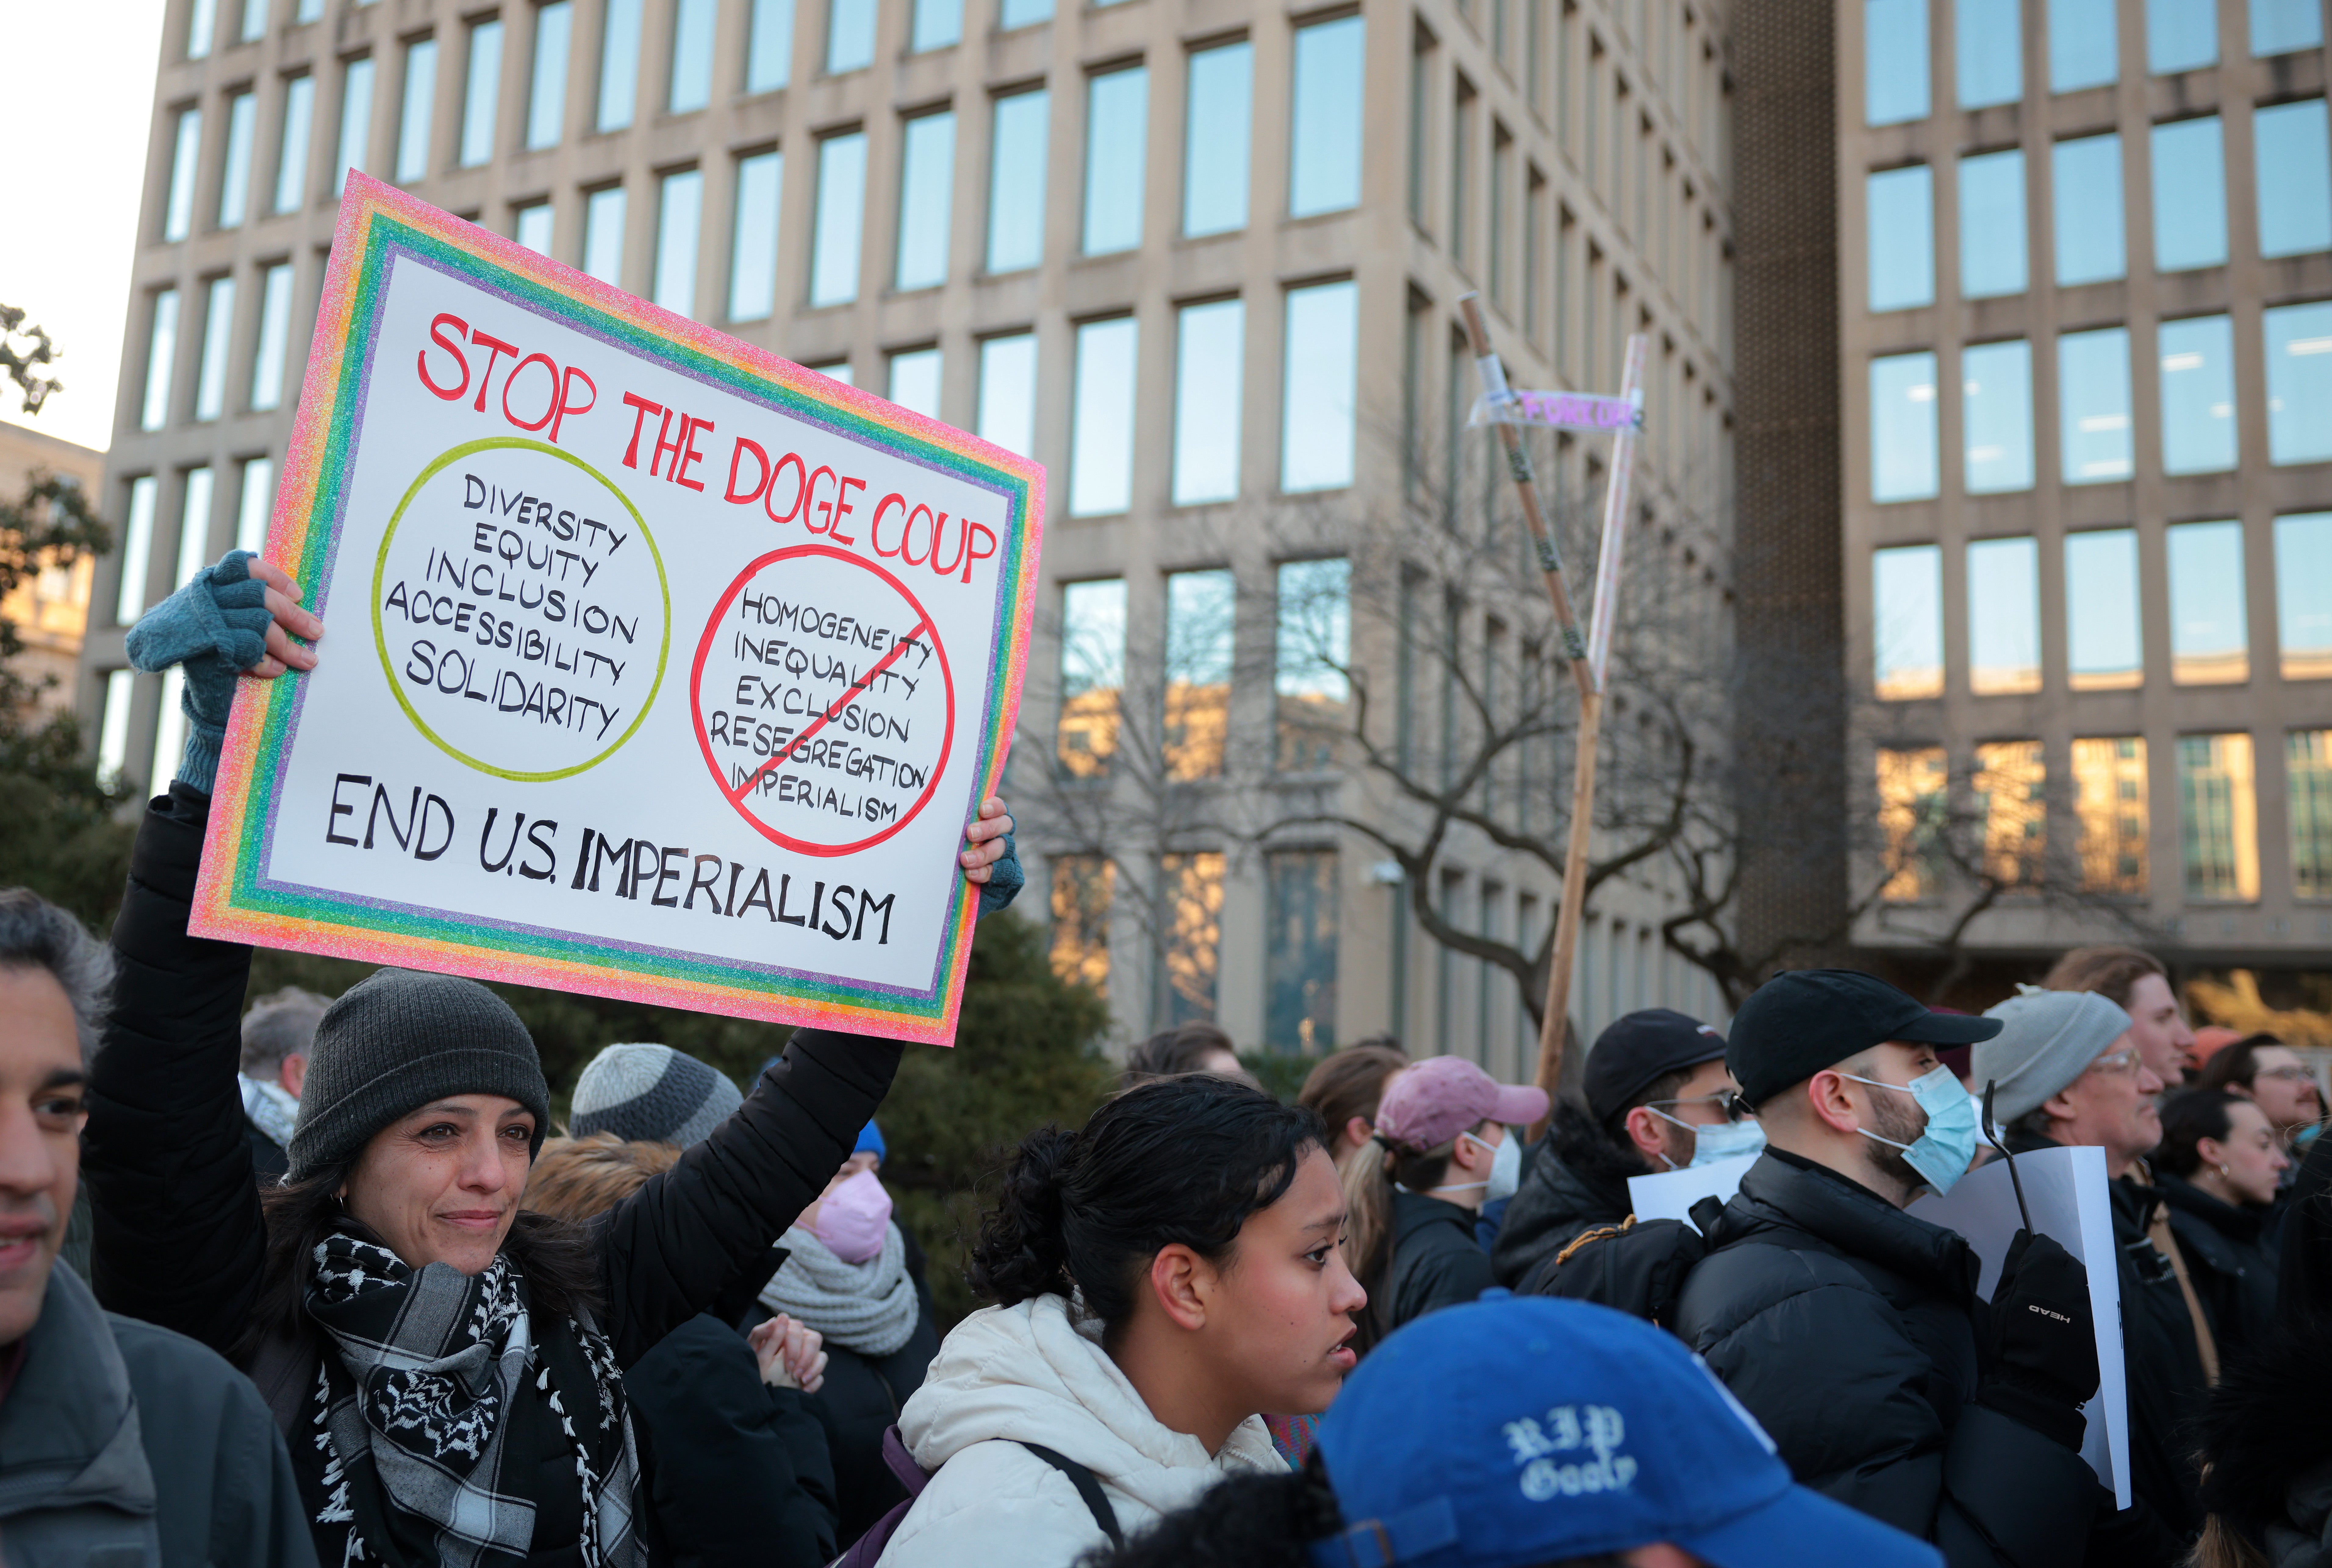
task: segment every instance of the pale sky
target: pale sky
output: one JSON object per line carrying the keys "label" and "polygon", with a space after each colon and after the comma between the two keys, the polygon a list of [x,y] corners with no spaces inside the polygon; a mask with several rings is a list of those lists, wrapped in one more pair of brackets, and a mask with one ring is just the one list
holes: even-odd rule
{"label": "pale sky", "polygon": [[62,353],[51,368],[65,384],[34,417],[23,414],[14,387],[0,377],[0,418],[102,451],[110,443],[165,0],[0,0],[11,48],[10,119],[16,129],[8,185],[21,220],[0,244],[0,301],[27,310],[29,324],[45,326]]}

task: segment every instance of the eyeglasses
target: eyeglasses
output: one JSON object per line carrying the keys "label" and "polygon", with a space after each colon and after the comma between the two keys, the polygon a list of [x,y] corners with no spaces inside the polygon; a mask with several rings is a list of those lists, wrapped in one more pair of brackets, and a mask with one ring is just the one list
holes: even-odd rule
{"label": "eyeglasses", "polygon": [[2133,1075],[2143,1064],[2136,1048],[2126,1047],[2120,1050],[2098,1056],[2089,1066],[2086,1072],[2108,1075]]}
{"label": "eyeglasses", "polygon": [[1736,1123],[1750,1112],[1735,1091],[1725,1091],[1701,1096],[1658,1100],[1645,1102],[1649,1106],[1678,1106],[1687,1104],[1711,1105],[1719,1110],[1727,1123]]}
{"label": "eyeglasses", "polygon": [[2294,1065],[2286,1066],[2260,1070],[2254,1076],[2254,1079],[2267,1079],[2292,1083],[2314,1083],[2314,1075],[2304,1066]]}

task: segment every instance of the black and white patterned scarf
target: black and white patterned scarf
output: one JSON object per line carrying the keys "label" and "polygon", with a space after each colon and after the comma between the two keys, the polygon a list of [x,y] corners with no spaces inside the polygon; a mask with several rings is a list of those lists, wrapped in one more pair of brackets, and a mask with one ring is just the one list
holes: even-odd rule
{"label": "black and white patterned scarf", "polygon": [[345,1529],[342,1564],[375,1562],[421,1568],[497,1568],[523,1563],[532,1547],[539,1501],[505,1484],[540,1476],[558,1448],[572,1453],[580,1506],[580,1558],[586,1568],[636,1568],[642,1558],[634,1515],[638,1469],[622,1382],[609,1345],[588,1318],[558,1324],[540,1343],[533,1339],[525,1280],[503,1256],[473,1277],[439,1262],[416,1272],[386,1248],[341,1233],[319,1245],[306,1307],[339,1351],[321,1359],[311,1426],[326,1467],[319,1544]]}

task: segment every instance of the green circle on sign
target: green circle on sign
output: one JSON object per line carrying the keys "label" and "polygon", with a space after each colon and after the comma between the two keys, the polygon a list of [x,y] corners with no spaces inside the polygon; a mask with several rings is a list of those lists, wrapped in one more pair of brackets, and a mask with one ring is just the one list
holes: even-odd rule
{"label": "green circle on sign", "polygon": [[[377,648],[391,691],[416,729],[448,756],[481,772],[512,781],[548,781],[577,775],[597,765],[625,745],[645,720],[660,688],[669,655],[671,625],[669,585],[660,553],[640,513],[623,492],[572,454],[541,442],[517,437],[492,437],[461,445],[438,457],[416,478],[393,512],[377,556],[371,598]],[[607,748],[578,764],[548,771],[524,771],[502,768],[464,753],[435,731],[410,702],[399,681],[387,646],[380,605],[388,552],[405,512],[429,481],[453,463],[481,452],[500,449],[521,449],[547,454],[576,467],[616,498],[633,520],[655,562],[663,611],[663,625],[655,678],[631,725]]]}

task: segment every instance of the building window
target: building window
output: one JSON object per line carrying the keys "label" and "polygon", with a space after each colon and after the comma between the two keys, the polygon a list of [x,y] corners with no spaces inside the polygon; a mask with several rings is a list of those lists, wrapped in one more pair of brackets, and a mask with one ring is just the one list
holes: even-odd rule
{"label": "building window", "polygon": [[2046,0],[2051,92],[2061,93],[2112,82],[2118,77],[2116,0]]}
{"label": "building window", "polygon": [[267,456],[245,459],[241,465],[240,489],[235,532],[235,548],[256,555],[263,553],[271,518],[273,496],[273,464]]}
{"label": "building window", "polygon": [[998,24],[999,31],[1008,31],[1049,20],[1053,14],[1053,0],[1000,0]]}
{"label": "building window", "polygon": [[1935,897],[1942,876],[1944,839],[1948,816],[1948,770],[1945,753],[1940,746],[1911,749],[1880,749],[1877,754],[1878,819],[1885,847],[1887,878],[1879,896],[1887,903],[1914,903]]}
{"label": "building window", "polygon": [[1275,673],[1278,768],[1287,771],[1312,771],[1335,767],[1339,753],[1338,737],[1345,727],[1349,695],[1349,563],[1343,559],[1282,563],[1276,575]]}
{"label": "building window", "polygon": [[[255,131],[256,93],[247,91],[233,94],[229,99],[226,145],[222,167],[217,227],[225,230],[241,226],[247,215]],[[174,167],[173,199],[176,196],[176,172]]]}
{"label": "building window", "polygon": [[1236,588],[1233,574],[1226,569],[1171,573],[1167,577],[1163,722],[1163,752],[1168,778],[1181,780],[1219,777],[1224,770],[1236,633]]}
{"label": "building window", "polygon": [[1463,263],[1470,253],[1467,233],[1477,92],[1461,74],[1457,80],[1453,93],[1448,246],[1452,260]]}
{"label": "building window", "polygon": [[914,0],[911,26],[910,52],[918,53],[952,45],[961,41],[962,0]]}
{"label": "building window", "polygon": [[437,43],[433,39],[422,39],[406,45],[395,175],[399,183],[416,181],[427,176],[437,61]]}
{"label": "building window", "polygon": [[1934,498],[1938,491],[1938,471],[1935,356],[1929,351],[1873,359],[1870,368],[1870,413],[1873,501],[1883,502]]}
{"label": "building window", "polygon": [[198,167],[202,117],[199,109],[187,109],[177,113],[169,180],[166,201],[162,239],[169,244],[184,240],[189,234]]}
{"label": "building window", "polygon": [[331,190],[336,197],[344,191],[347,174],[350,169],[365,172],[374,82],[374,62],[368,55],[347,62],[344,68],[340,128]]}
{"label": "building window", "polygon": [[2174,525],[2167,530],[2167,568],[2170,591],[2172,672],[2174,683],[2184,685],[2241,684],[2250,680],[2244,578],[2242,524],[2232,521]]}
{"label": "building window", "polygon": [[948,272],[956,120],[951,110],[911,118],[903,126],[895,288],[905,291],[935,286],[944,282]]}
{"label": "building window", "polygon": [[292,263],[283,263],[267,266],[263,272],[261,310],[253,358],[249,405],[253,412],[272,411],[281,406],[284,384],[293,272]]}
{"label": "building window", "polygon": [[1216,1016],[1221,913],[1224,887],[1225,856],[1218,852],[1161,856],[1161,876],[1165,929],[1162,948],[1164,990],[1161,1026],[1170,1028],[1190,1021],[1212,1021]]}
{"label": "building window", "polygon": [[2332,139],[2328,139],[2326,100],[2320,98],[2257,110],[2253,120],[2260,253],[2263,257],[2278,257],[2332,249]]}
{"label": "building window", "polygon": [[2060,416],[2063,483],[2071,486],[2128,480],[2134,470],[2134,456],[2127,331],[2120,327],[2064,335],[2059,340]]}
{"label": "building window", "polygon": [[96,771],[100,783],[110,789],[120,789],[127,758],[129,726],[135,690],[136,671],[125,668],[106,672]]}
{"label": "building window", "polygon": [[232,339],[232,327],[235,293],[234,279],[228,275],[212,280],[207,286],[203,346],[198,364],[194,417],[198,422],[216,420],[225,411],[227,366]]}
{"label": "building window", "polygon": [[657,238],[652,289],[653,302],[677,314],[693,317],[702,204],[702,171],[688,169],[666,175],[661,180]]}
{"label": "building window", "polygon": [[157,713],[151,779],[157,782],[167,778],[183,757],[186,723],[181,703],[184,687],[184,665],[174,665],[163,674]]}
{"label": "building window", "polygon": [[1350,280],[1288,291],[1282,401],[1281,490],[1291,493],[1350,486],[1353,479],[1357,348],[1357,284]]}
{"label": "building window", "polygon": [[626,207],[624,187],[616,186],[591,192],[587,197],[583,253],[583,272],[605,282],[620,285]]}
{"label": "building window", "polygon": [[808,370],[829,378],[844,386],[855,386],[855,371],[847,359],[822,364],[805,367]]}
{"label": "building window", "polygon": [[538,149],[557,146],[563,134],[566,91],[572,30],[572,0],[556,0],[535,8],[533,50],[525,137],[526,148]]}
{"label": "building window", "polygon": [[177,346],[180,300],[179,292],[174,288],[158,292],[153,298],[148,354],[139,428],[148,432],[161,429],[167,421]]}
{"label": "building window", "polygon": [[2020,340],[1968,346],[1962,355],[1964,488],[1971,493],[1995,493],[2031,489],[2035,480],[2030,344]]}
{"label": "building window", "polygon": [[1492,120],[1492,154],[1489,167],[1487,260],[1490,299],[1504,308],[1508,303],[1511,264],[1507,258],[1514,172],[1514,144],[1512,136],[1501,122]]}
{"label": "building window", "polygon": [[993,113],[985,270],[994,274],[1037,266],[1042,258],[1049,92],[1041,89],[996,99]]}
{"label": "building window", "polygon": [[1295,32],[1289,177],[1290,216],[1300,217],[1356,206],[1360,203],[1362,120],[1363,20],[1360,15],[1301,27]]}
{"label": "building window", "polygon": [[1049,957],[1054,973],[1066,983],[1086,987],[1098,996],[1106,998],[1109,970],[1108,924],[1113,894],[1114,865],[1105,856],[1056,856],[1051,865],[1051,933]]}
{"label": "building window", "polygon": [[2158,76],[2211,65],[2218,60],[2216,0],[2146,0],[2148,72]]}
{"label": "building window", "polygon": [[1933,544],[1880,549],[1873,554],[1873,627],[1875,691],[1881,700],[1897,701],[1940,696],[1944,690],[1944,646],[1940,549]]}
{"label": "building window", "polygon": [[873,63],[877,14],[876,0],[829,0],[826,73],[836,75],[864,68]]}
{"label": "building window", "polygon": [[1958,106],[1968,110],[2015,101],[2022,96],[2021,0],[1958,0],[1954,6]]}
{"label": "building window", "polygon": [[2275,571],[2281,676],[2286,680],[2332,679],[2332,512],[2279,516],[2275,522]]}
{"label": "building window", "polygon": [[1314,1056],[1333,1050],[1338,952],[1338,856],[1333,850],[1273,851],[1266,856],[1270,924],[1266,955],[1266,1043],[1272,1047]]}
{"label": "building window", "polygon": [[2028,252],[2023,154],[2020,148],[1960,158],[1958,167],[1960,236],[1960,294],[1964,298],[1997,297],[2022,292],[2028,286]]}
{"label": "building window", "polygon": [[301,207],[313,113],[314,81],[312,76],[304,74],[287,79],[272,210],[279,214],[294,213]]}
{"label": "building window", "polygon": [[1930,111],[1927,0],[1863,0],[1866,123],[1876,126],[1924,119]]}
{"label": "building window", "polygon": [[1868,308],[1875,312],[1933,304],[1935,296],[1932,170],[1922,164],[1869,174],[1866,179]]}
{"label": "building window", "polygon": [[152,540],[158,505],[158,479],[148,474],[131,481],[122,546],[120,579],[118,586],[115,623],[124,626],[133,625],[148,607],[148,581],[150,572]]}
{"label": "building window", "polygon": [[1248,211],[1252,109],[1252,44],[1243,40],[1189,55],[1182,231],[1191,238],[1245,228]]}
{"label": "building window", "polygon": [[1966,553],[1970,690],[1978,695],[2036,693],[2041,689],[2038,551],[2036,540],[2029,536],[1971,541]]}
{"label": "building window", "polygon": [[469,52],[458,163],[463,167],[483,166],[492,159],[494,149],[503,25],[498,19],[473,24],[469,30]]}
{"label": "building window", "polygon": [[1037,337],[1031,332],[986,339],[980,342],[977,433],[980,438],[1022,456],[1033,456],[1037,368]]}
{"label": "building window", "polygon": [[1066,584],[1062,591],[1061,637],[1061,693],[1055,756],[1064,773],[1075,778],[1096,778],[1107,773],[1115,751],[1123,712],[1126,627],[1126,585],[1122,578]]}
{"label": "building window", "polygon": [[2002,887],[2031,887],[2043,881],[2046,842],[2046,779],[2043,745],[2035,740],[1980,743],[1975,749],[1975,767],[1971,781],[1983,832],[1983,873]]}
{"label": "building window", "polygon": [[2267,309],[2263,313],[2266,356],[2270,460],[2278,465],[2332,459],[2332,301]]}
{"label": "building window", "polygon": [[2294,896],[2312,901],[2332,899],[2332,730],[2292,731],[2286,735],[2287,774]]}
{"label": "building window", "polygon": [[217,0],[194,0],[190,7],[185,57],[190,61],[206,57],[212,51],[215,31]]}
{"label": "building window", "polygon": [[2323,42],[2322,16],[2317,0],[2250,0],[2248,6],[2251,53],[2258,58],[2319,46]]}
{"label": "building window", "polygon": [[853,131],[823,138],[818,147],[818,177],[812,249],[809,303],[814,309],[855,301],[858,292],[864,213],[867,143],[864,131]]}
{"label": "building window", "polygon": [[752,0],[745,84],[746,93],[756,94],[787,87],[789,82],[792,39],[795,19],[794,0]]}
{"label": "building window", "polygon": [[717,0],[676,0],[673,15],[673,50],[667,101],[670,112],[679,115],[702,109],[710,102]]}
{"label": "building window", "polygon": [[2231,320],[2220,315],[2162,322],[2159,332],[2165,472],[2171,475],[2231,470],[2236,466],[2238,449]]}
{"label": "building window", "polygon": [[1234,299],[1182,307],[1178,313],[1174,438],[1171,498],[1173,505],[1191,505],[1233,499],[1238,492],[1242,412],[1244,301]]}
{"label": "building window", "polygon": [[186,470],[182,482],[182,511],[176,571],[171,586],[173,590],[188,583],[210,563],[209,537],[215,498],[215,472],[206,465]]}
{"label": "building window", "polygon": [[[1543,347],[1546,339],[1544,301],[1545,251],[1551,227],[1548,215],[1549,187],[1545,177],[1534,164],[1527,168],[1523,247],[1523,310],[1524,334],[1534,346]],[[1537,15],[1535,0],[1532,15]]]}
{"label": "building window", "polygon": [[597,131],[607,132],[628,128],[635,120],[642,28],[642,0],[606,0],[596,123]]}
{"label": "building window", "polygon": [[1123,512],[1130,507],[1134,426],[1137,324],[1130,316],[1081,324],[1077,329],[1071,444],[1070,512],[1074,517]]}
{"label": "building window", "polygon": [[1408,210],[1410,220],[1419,230],[1429,230],[1429,174],[1430,111],[1434,40],[1420,25],[1413,34],[1410,61],[1408,149]]}
{"label": "building window", "polygon": [[2149,874],[2149,822],[2146,742],[2142,737],[2075,738],[2071,750],[2081,886],[2085,892],[2140,897],[2146,892]]}
{"label": "building window", "polygon": [[941,352],[937,347],[894,353],[890,356],[887,397],[893,403],[934,419],[939,418],[941,387]]}
{"label": "building window", "polygon": [[2067,626],[2069,684],[2075,692],[2136,688],[2143,683],[2143,657],[2136,537],[2131,529],[2077,532],[2066,537]]}
{"label": "building window", "polygon": [[545,256],[550,256],[554,235],[554,206],[550,201],[540,201],[520,207],[515,214],[513,238],[517,244]]}
{"label": "building window", "polygon": [[2126,274],[2121,160],[2118,134],[2111,133],[2054,143],[2051,173],[2056,282],[2065,287],[2120,278]]}
{"label": "building window", "polygon": [[2259,870],[2252,744],[2248,732],[2179,736],[2177,745],[2181,793],[2181,829],[2186,898],[2197,902],[2252,902],[2259,896]]}
{"label": "building window", "polygon": [[2213,115],[2154,126],[2150,133],[2155,267],[2164,272],[2223,264],[2228,255],[2221,121]]}
{"label": "building window", "polygon": [[784,154],[774,150],[741,158],[738,163],[736,208],[728,313],[731,320],[766,320],[774,310]]}
{"label": "building window", "polygon": [[1147,101],[1147,67],[1136,66],[1094,75],[1088,80],[1088,91],[1082,249],[1088,256],[1136,249],[1141,243],[1144,182]]}

